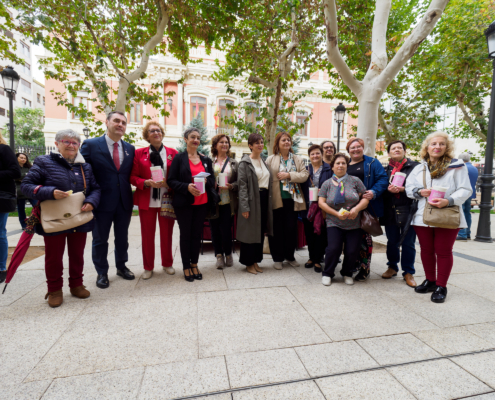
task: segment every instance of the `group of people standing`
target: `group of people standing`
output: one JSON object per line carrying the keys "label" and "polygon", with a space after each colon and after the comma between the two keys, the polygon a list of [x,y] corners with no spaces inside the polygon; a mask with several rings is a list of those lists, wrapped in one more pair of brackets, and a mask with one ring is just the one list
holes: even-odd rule
{"label": "group of people standing", "polygon": [[[63,255],[67,242],[69,257],[69,287],[72,295],[86,299],[90,294],[83,284],[84,250],[87,232],[93,232],[92,259],[97,272],[96,286],[103,289],[109,287],[108,239],[113,224],[115,240],[115,264],[118,276],[128,280],[136,279],[128,267],[128,233],[133,206],[138,206],[141,229],[143,268],[142,280],[152,278],[155,262],[155,233],[158,219],[162,268],[168,274],[173,275],[172,233],[176,219],[180,230],[180,252],[185,280],[189,282],[204,279],[198,265],[201,238],[205,219],[209,219],[218,270],[233,266],[233,248],[234,220],[236,215],[236,239],[241,243],[239,260],[250,274],[262,273],[263,248],[267,236],[274,269],[281,270],[284,264],[299,268],[295,256],[298,218],[302,219],[310,256],[305,266],[322,274],[322,285],[330,286],[343,252],[341,274],[348,285],[369,278],[373,244],[372,236],[361,229],[361,214],[366,209],[384,225],[388,241],[387,249],[388,269],[382,276],[385,280],[396,276],[401,265],[405,282],[419,293],[433,292],[432,301],[443,302],[447,294],[446,284],[453,264],[452,248],[460,228],[468,228],[464,216],[457,229],[447,229],[428,226],[423,223],[423,211],[427,203],[437,208],[463,204],[471,197],[472,189],[464,162],[453,158],[453,142],[444,132],[436,132],[428,136],[422,146],[419,163],[406,157],[406,145],[401,140],[388,144],[389,164],[385,169],[377,159],[364,155],[364,142],[356,137],[348,141],[346,149],[348,154],[337,153],[333,141],[312,145],[308,150],[310,164],[306,167],[302,157],[294,154],[292,138],[287,132],[278,132],[273,144],[273,154],[265,160],[261,157],[264,146],[263,137],[255,132],[248,137],[249,154],[245,154],[239,162],[230,157],[231,139],[222,133],[211,139],[211,159],[198,152],[201,133],[195,128],[189,128],[182,134],[187,148],[183,153],[163,145],[164,130],[157,121],[149,121],[143,129],[143,138],[151,145],[137,150],[122,139],[127,125],[125,114],[113,111],[106,118],[107,133],[102,137],[86,140],[81,147],[79,134],[71,130],[58,131],[55,140],[57,151],[37,158],[20,185],[21,194],[34,201],[56,200],[84,190],[86,197],[82,212],[93,212],[95,218],[78,228],[47,234],[39,223],[35,231],[44,236],[46,253],[45,262],[48,290],[46,297],[51,308],[63,303]],[[7,181],[21,178],[19,163],[13,156],[0,159],[0,190],[11,190]],[[419,287],[414,280],[415,246],[416,234],[419,238],[426,279]],[[444,198],[429,199],[433,183],[446,189]],[[406,176],[399,186],[390,183],[398,172]],[[4,214],[0,212],[0,246],[5,229]],[[0,252],[0,271],[5,270],[6,253]],[[156,181],[151,173],[158,168],[164,179]],[[411,216],[412,203],[417,201],[417,211]],[[0,152],[8,154],[7,146],[0,144]],[[412,219],[412,227],[408,229],[407,219]],[[319,211],[322,218],[314,218]],[[133,196],[131,185],[136,188]]]}

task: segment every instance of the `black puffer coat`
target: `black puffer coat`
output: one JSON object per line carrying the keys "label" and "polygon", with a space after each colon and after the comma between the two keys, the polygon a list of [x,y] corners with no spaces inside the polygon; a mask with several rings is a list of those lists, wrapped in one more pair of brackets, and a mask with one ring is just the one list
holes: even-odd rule
{"label": "black puffer coat", "polygon": [[[91,165],[86,163],[82,155],[79,152],[72,167],[59,153],[53,152],[50,155],[40,156],[35,159],[33,166],[22,182],[21,189],[26,197],[41,201],[48,200],[54,200],[53,194],[55,190],[67,191],[71,190],[75,193],[84,191],[84,183],[81,171],[82,165],[87,185],[85,203],[91,203],[96,210],[100,201],[101,190],[94,177]],[[94,219],[89,222],[76,228],[70,230],[70,232],[89,232],[93,230],[94,224]],[[45,236],[52,236],[69,232],[65,231],[53,233],[45,233],[40,224],[36,224],[36,233]],[[41,185],[41,186],[35,195],[34,190]]]}
{"label": "black puffer coat", "polygon": [[[400,193],[398,199],[395,194],[386,190],[383,194],[384,208],[384,215],[380,219],[381,225],[397,225],[397,217],[400,220],[405,219],[409,213],[409,209],[413,201],[412,199],[408,198],[405,191]],[[420,163],[407,158],[407,160],[400,172],[406,174],[406,180],[404,183],[404,188],[407,178],[412,171]],[[385,169],[390,183],[390,178],[393,168],[389,164]]]}

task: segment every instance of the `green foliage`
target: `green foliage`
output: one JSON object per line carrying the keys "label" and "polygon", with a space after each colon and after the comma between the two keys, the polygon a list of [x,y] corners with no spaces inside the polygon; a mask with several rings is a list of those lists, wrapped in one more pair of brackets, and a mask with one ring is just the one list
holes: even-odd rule
{"label": "green foliage", "polygon": [[[206,156],[209,156],[210,150],[210,139],[208,138],[208,134],[207,129],[204,125],[203,119],[199,115],[191,120],[190,125],[185,129],[193,128],[197,128],[201,135],[200,138],[200,143],[197,150],[200,153]],[[179,141],[179,146],[176,148],[179,153],[186,152],[187,145],[182,137]]]}
{"label": "green foliage", "polygon": [[[14,111],[14,123],[15,127],[14,136],[16,145],[45,146],[45,142],[43,130],[44,126],[44,120],[43,122],[44,113],[42,109],[38,108],[33,109],[31,108],[16,107]],[[7,123],[4,127],[4,132],[9,132]]]}
{"label": "green foliage", "polygon": [[[8,31],[12,33],[15,29],[15,25],[13,20],[8,12],[6,4],[0,1],[0,21],[2,18],[4,22],[0,22],[0,59],[5,63],[11,63],[23,65],[24,61],[20,58],[15,55],[17,47],[17,43],[14,39],[7,36],[6,31]],[[0,66],[0,72],[2,68],[8,65],[4,65]]]}

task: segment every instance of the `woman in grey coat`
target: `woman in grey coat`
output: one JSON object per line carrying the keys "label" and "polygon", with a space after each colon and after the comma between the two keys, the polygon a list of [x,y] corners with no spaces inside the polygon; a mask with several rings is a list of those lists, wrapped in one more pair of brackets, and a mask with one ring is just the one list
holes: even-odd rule
{"label": "woman in grey coat", "polygon": [[270,172],[261,157],[264,145],[263,139],[261,135],[254,133],[248,137],[248,145],[252,152],[250,156],[244,155],[239,164],[238,182],[239,192],[239,200],[237,224],[237,239],[241,242],[240,257],[240,263],[246,266],[247,271],[254,274],[262,271],[258,264],[263,260],[263,246],[265,233],[273,236],[272,193],[272,178]]}

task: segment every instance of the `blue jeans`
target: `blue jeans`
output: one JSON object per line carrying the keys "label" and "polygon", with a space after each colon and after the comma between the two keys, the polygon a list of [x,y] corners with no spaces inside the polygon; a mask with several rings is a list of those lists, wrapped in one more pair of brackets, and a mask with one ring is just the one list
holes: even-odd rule
{"label": "blue jeans", "polygon": [[[26,220],[26,214],[25,209],[26,203],[26,199],[17,199],[17,208],[19,220],[22,228],[25,229],[26,227],[25,218]],[[38,201],[34,199],[28,199],[28,200],[34,208],[35,207]]]}
{"label": "blue jeans", "polygon": [[470,230],[472,222],[471,212],[471,198],[469,198],[462,206],[462,210],[463,210],[466,221],[468,227],[460,230],[458,234],[458,237],[465,239],[470,238],[471,236],[471,230]]}
{"label": "blue jeans", "polygon": [[7,233],[6,226],[8,215],[8,213],[0,213],[0,271],[6,271],[6,263],[8,255],[8,248]]}
{"label": "blue jeans", "polygon": [[407,273],[414,275],[415,271],[414,263],[415,263],[416,250],[415,248],[416,234],[412,226],[410,227],[402,244],[402,257],[398,245],[401,235],[403,231],[403,227],[391,225],[389,226],[385,226],[385,230],[388,241],[387,244],[387,250],[386,252],[388,261],[387,265],[391,268],[398,272],[399,271],[398,266],[400,260],[403,276]]}

